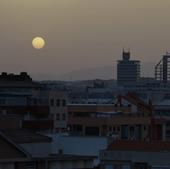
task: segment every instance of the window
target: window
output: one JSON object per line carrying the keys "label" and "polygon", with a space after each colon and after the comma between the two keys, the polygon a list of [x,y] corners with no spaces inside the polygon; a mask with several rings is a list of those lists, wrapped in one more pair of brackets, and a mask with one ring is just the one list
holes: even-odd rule
{"label": "window", "polygon": [[143,129],[146,130],[146,126],[143,126]]}
{"label": "window", "polygon": [[66,120],[66,114],[62,114],[62,120]]}
{"label": "window", "polygon": [[124,164],[124,166],[123,164],[121,168],[124,169],[131,169],[130,165],[126,164]]}
{"label": "window", "polygon": [[56,120],[60,120],[60,114],[58,112],[56,115]]}
{"label": "window", "polygon": [[29,169],[36,169],[37,167],[36,166],[36,162],[25,162],[23,167]]}
{"label": "window", "polygon": [[60,105],[60,100],[58,98],[56,101],[56,106],[59,107]]}
{"label": "window", "polygon": [[66,106],[66,100],[64,100],[63,99],[62,104],[63,107]]}
{"label": "window", "polygon": [[50,99],[50,106],[54,106],[54,99]]}
{"label": "window", "polygon": [[105,169],[113,169],[115,167],[113,165],[109,164],[108,163],[105,167]]}

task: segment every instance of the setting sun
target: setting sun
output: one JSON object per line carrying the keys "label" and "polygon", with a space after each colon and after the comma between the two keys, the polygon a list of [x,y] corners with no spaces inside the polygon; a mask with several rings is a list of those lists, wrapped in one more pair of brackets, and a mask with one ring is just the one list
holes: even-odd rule
{"label": "setting sun", "polygon": [[35,49],[42,49],[43,48],[45,44],[45,40],[41,37],[36,37],[32,40],[32,44]]}

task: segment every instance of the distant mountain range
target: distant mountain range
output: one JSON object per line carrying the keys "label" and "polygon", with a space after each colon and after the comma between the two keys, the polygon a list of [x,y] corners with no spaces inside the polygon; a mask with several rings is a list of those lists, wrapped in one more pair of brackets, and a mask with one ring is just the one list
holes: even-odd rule
{"label": "distant mountain range", "polygon": [[[116,73],[117,75],[116,68],[116,67],[109,65],[107,66],[97,67],[84,69],[76,70],[63,74],[58,75],[52,74],[34,74],[32,75],[33,79],[44,80],[63,80],[67,81],[74,80],[84,80],[101,79],[116,79]],[[153,77],[154,75],[154,67],[155,63],[152,63],[144,62],[142,63],[141,64],[141,76],[148,77]]]}

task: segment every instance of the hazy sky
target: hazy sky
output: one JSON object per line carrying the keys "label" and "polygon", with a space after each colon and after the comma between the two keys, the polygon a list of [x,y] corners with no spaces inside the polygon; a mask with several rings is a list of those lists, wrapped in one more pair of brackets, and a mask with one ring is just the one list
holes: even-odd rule
{"label": "hazy sky", "polygon": [[[45,74],[40,78],[48,79],[50,75],[55,76],[76,70],[111,65],[116,66],[116,61],[121,55],[121,51],[123,47],[127,48],[131,48],[132,54],[132,58],[139,59],[144,62],[151,62],[155,63],[159,61],[162,54],[169,50],[170,52],[170,0],[0,0],[0,71],[15,72],[26,71],[34,75],[35,79],[39,79],[38,74]],[[42,35],[46,40],[46,47],[42,50],[36,50],[32,48],[31,43],[33,37]]]}

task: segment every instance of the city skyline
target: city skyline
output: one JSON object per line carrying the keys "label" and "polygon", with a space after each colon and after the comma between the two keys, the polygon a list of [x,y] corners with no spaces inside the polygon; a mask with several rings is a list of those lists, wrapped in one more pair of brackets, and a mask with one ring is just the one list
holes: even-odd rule
{"label": "city skyline", "polygon": [[[170,2],[158,0],[143,1],[127,0],[128,1],[119,0],[109,1],[95,0],[91,1],[75,0],[71,1],[67,0],[60,0],[56,1],[52,0],[40,1],[41,0],[34,1],[32,0],[28,1],[17,0],[13,1],[0,1],[0,8],[1,30],[0,50],[1,56],[1,66],[0,71],[11,72],[18,73],[16,72],[26,71],[32,75],[37,80],[48,79],[48,78],[57,80],[60,75],[75,71],[98,67],[112,66],[116,67],[117,60],[121,57],[122,47],[131,49],[132,57],[145,63],[156,64],[164,53],[170,50],[169,44],[170,40],[169,32],[170,24],[168,21]],[[45,39],[46,45],[44,49],[36,51],[31,44],[32,39],[37,36],[41,36]],[[152,71],[153,67],[150,68],[148,72]],[[67,77],[68,80],[72,77]]]}

